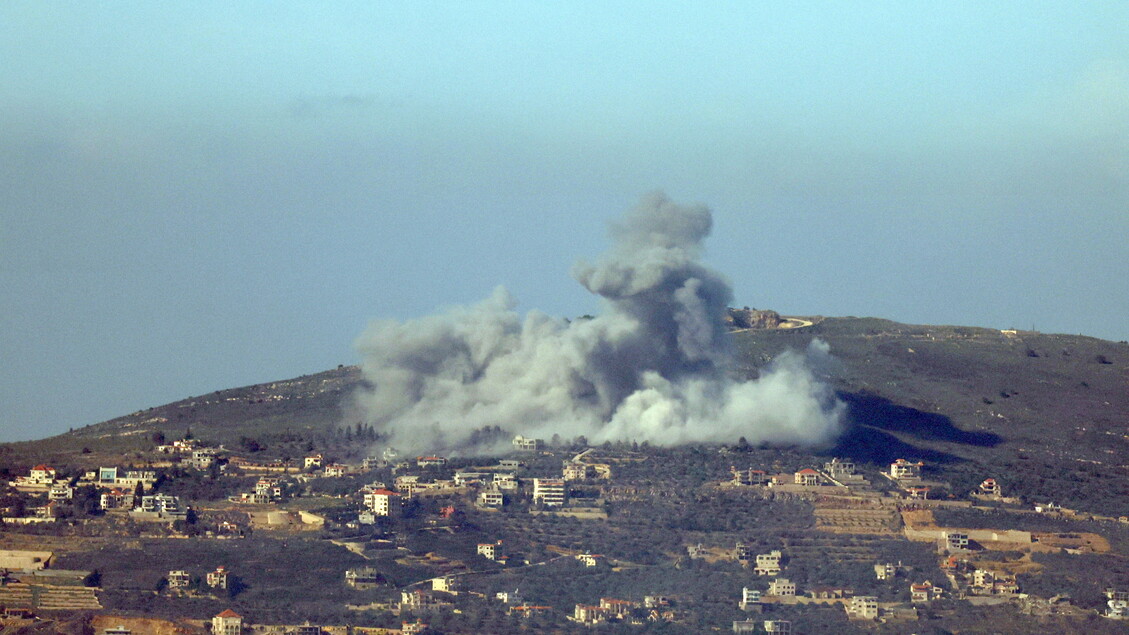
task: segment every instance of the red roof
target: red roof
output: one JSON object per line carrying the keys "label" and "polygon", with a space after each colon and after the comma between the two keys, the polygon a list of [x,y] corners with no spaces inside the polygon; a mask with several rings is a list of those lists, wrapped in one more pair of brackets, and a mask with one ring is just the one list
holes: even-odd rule
{"label": "red roof", "polygon": [[391,496],[399,496],[401,495],[390,490],[384,489],[378,489],[368,492],[372,495]]}
{"label": "red roof", "polygon": [[230,618],[241,618],[241,616],[230,609],[226,609],[215,617]]}
{"label": "red roof", "polygon": [[54,468],[49,467],[44,464],[40,464],[32,468],[32,470],[49,471],[55,471]]}
{"label": "red roof", "polygon": [[807,468],[798,472],[798,474],[813,474],[818,475],[819,473],[813,469],[809,468]]}

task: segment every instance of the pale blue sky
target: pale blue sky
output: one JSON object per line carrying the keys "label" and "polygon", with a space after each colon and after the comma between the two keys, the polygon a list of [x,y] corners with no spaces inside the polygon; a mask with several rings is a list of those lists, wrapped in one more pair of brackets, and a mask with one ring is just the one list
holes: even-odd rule
{"label": "pale blue sky", "polygon": [[1129,340],[1129,4],[1122,2],[758,2],[48,3],[7,1],[0,12],[0,440],[36,438],[216,389],[291,377],[357,361],[351,342],[372,317],[408,318],[484,297],[504,283],[524,308],[570,317],[599,309],[568,273],[574,259],[594,257],[607,246],[606,225],[650,189],[664,189],[677,201],[707,203],[716,216],[706,260],[733,280],[737,303],[794,314],[873,315],[908,322],[1029,328]]}

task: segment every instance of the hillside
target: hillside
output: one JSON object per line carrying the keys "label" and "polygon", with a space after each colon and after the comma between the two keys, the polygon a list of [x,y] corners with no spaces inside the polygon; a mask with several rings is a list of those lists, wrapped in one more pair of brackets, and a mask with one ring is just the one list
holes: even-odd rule
{"label": "hillside", "polygon": [[[850,424],[838,445],[819,454],[836,454],[879,465],[900,457],[923,460],[958,487],[973,486],[989,472],[1015,493],[1055,497],[1095,511],[1129,513],[1127,502],[1106,500],[1100,493],[1110,486],[1129,490],[1129,472],[1124,464],[1129,410],[1129,345],[1080,336],[1002,331],[967,327],[906,325],[878,318],[810,318],[814,325],[788,329],[748,329],[734,333],[741,371],[751,376],[787,347],[802,349],[815,337],[826,340],[839,364],[830,377],[841,398],[849,404]],[[363,380],[357,367],[340,368],[284,381],[219,391],[140,411],[41,441],[0,445],[0,451],[21,461],[88,462],[150,448],[156,432],[175,439],[190,430],[195,437],[235,446],[244,438],[254,438],[271,454],[295,453],[313,442],[324,448],[340,425],[356,423],[349,413],[350,393]],[[1079,481],[1103,485],[1099,488],[1078,488]]]}

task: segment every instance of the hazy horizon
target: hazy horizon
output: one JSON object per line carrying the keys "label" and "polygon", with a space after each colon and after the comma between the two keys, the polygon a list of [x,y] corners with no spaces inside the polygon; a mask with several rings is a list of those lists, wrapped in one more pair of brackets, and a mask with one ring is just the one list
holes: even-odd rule
{"label": "hazy horizon", "polygon": [[702,261],[729,279],[735,303],[793,315],[876,316],[903,322],[1015,328],[1129,340],[1129,64],[1129,6],[1122,3],[830,3],[806,6],[719,2],[693,6],[648,3],[278,4],[201,2],[190,5],[14,3],[0,4],[0,189],[0,360],[0,440],[36,439],[186,397],[359,363],[353,342],[372,319],[405,320],[480,299],[504,284],[525,310],[572,318],[600,308],[568,275],[571,263],[607,250],[606,226],[653,189],[712,209],[714,229]]}

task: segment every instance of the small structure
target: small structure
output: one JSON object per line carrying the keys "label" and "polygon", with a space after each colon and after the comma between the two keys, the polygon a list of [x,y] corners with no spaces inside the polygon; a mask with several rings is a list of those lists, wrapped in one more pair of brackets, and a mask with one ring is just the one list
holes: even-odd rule
{"label": "small structure", "polygon": [[597,567],[604,563],[605,557],[599,554],[582,553],[575,556],[576,560],[580,561],[585,567]]}
{"label": "small structure", "polygon": [[760,622],[753,620],[743,620],[741,621],[734,621],[732,624],[732,633],[753,633],[757,632]]}
{"label": "small structure", "polygon": [[416,462],[418,467],[444,467],[447,463],[447,459],[443,457],[431,456],[427,456],[425,457],[418,457]]}
{"label": "small structure", "polygon": [[764,620],[763,625],[766,633],[772,633],[790,635],[792,631],[791,626],[791,622],[786,620]]}

